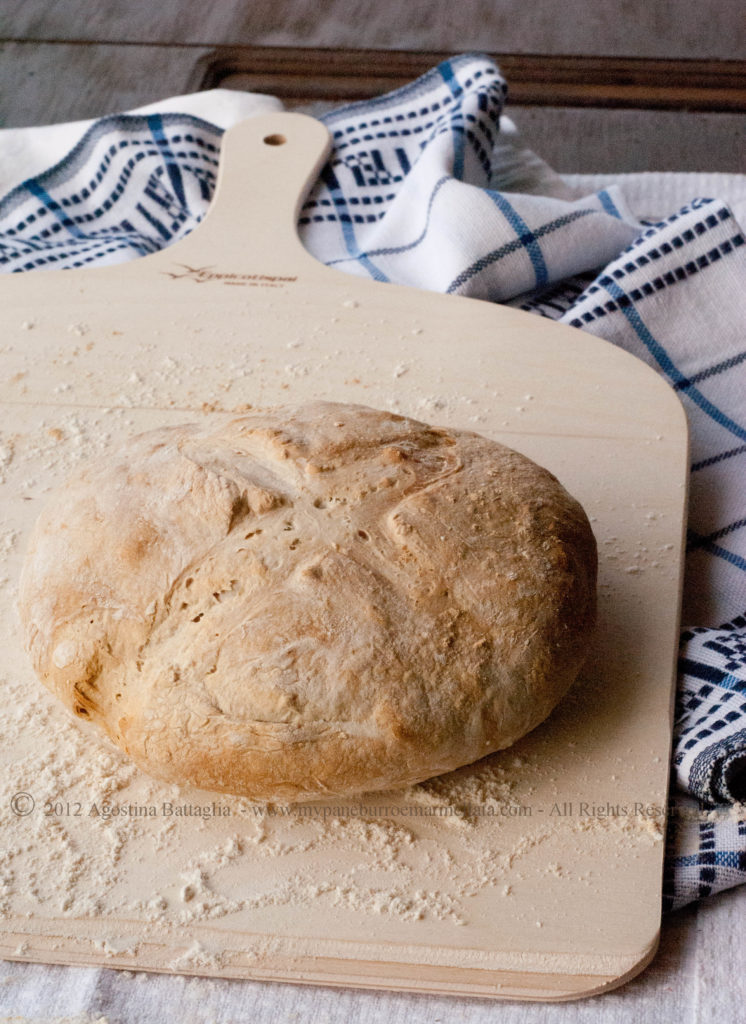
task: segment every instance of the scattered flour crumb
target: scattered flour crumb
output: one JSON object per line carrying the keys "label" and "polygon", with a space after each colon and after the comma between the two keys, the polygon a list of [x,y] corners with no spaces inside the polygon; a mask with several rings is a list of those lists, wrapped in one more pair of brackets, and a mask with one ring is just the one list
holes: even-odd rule
{"label": "scattered flour crumb", "polygon": [[210,952],[196,939],[187,949],[170,963],[169,967],[176,971],[183,971],[193,969],[219,969],[225,960],[221,952]]}

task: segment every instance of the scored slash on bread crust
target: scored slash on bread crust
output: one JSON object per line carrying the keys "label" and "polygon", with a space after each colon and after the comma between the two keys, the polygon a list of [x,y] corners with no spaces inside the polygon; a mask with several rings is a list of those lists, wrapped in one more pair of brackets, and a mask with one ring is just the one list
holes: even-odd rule
{"label": "scored slash on bread crust", "polygon": [[145,771],[164,780],[266,800],[295,801],[401,787],[446,772],[509,745],[545,719],[577,677],[595,619],[596,544],[584,510],[547,470],[492,440],[471,432],[434,427],[403,416],[358,405],[316,402],[251,412],[215,429],[192,424],[149,431],[87,465],[59,489],[35,526],[23,570],[19,602],[27,646],[38,676],[74,713],[99,725]]}

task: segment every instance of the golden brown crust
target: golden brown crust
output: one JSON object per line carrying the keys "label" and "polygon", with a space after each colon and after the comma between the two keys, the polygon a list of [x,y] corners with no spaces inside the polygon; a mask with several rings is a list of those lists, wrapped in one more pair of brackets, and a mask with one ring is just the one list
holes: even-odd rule
{"label": "golden brown crust", "polygon": [[21,581],[20,607],[28,646],[38,676],[76,713],[97,723],[147,772],[167,780],[269,800],[297,800],[399,787],[448,771],[510,744],[545,718],[579,672],[595,613],[596,546],[585,513],[549,472],[509,449],[471,432],[435,428],[411,419],[361,406],[318,402],[249,414],[211,432],[193,425],[150,431],[85,468],[61,488],[35,527]]}

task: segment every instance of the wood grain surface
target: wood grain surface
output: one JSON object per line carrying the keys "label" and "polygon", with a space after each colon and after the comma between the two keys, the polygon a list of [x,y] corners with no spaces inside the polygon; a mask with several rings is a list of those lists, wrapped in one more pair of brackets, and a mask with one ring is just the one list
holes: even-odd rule
{"label": "wood grain surface", "polygon": [[[549,53],[523,55],[500,51],[491,53],[509,83],[511,103],[522,106],[621,107],[699,111],[746,111],[746,69],[739,61],[654,60],[589,56],[554,56]],[[364,99],[403,86],[448,58],[450,52],[393,51],[365,49],[233,46],[217,48],[199,62],[192,85],[196,88],[215,88],[230,82],[232,87],[277,95],[292,106],[317,99],[339,103]]]}
{"label": "wood grain surface", "polygon": [[[0,126],[38,125],[99,116],[215,84],[282,95],[288,107],[318,114],[326,103],[375,95],[432,67],[440,55],[475,50],[498,54],[511,88],[510,113],[536,137],[538,151],[563,172],[589,172],[655,170],[742,171],[743,75],[736,62],[746,57],[746,35],[739,0],[714,0],[694,6],[674,0],[629,0],[621,7],[612,0],[571,0],[559,10],[555,0],[533,0],[529,10],[521,0],[468,0],[402,4],[388,0],[373,6],[354,0],[223,1],[208,6],[170,0],[155,6],[143,0],[124,5],[108,0],[92,5],[84,0],[5,0],[0,27]],[[228,57],[237,50],[251,54],[251,66],[238,67]],[[378,60],[356,55],[359,51],[383,51]]]}
{"label": "wood grain surface", "polygon": [[212,45],[225,44],[394,49],[455,52],[474,49],[496,52],[623,56],[633,57],[743,59],[746,55],[742,4],[737,0],[716,0],[695,4],[674,0],[568,0],[560,4],[555,0],[442,0],[409,3],[387,0],[374,4],[360,0],[228,0],[198,5],[189,0],[165,0],[157,5],[150,0],[132,0],[125,4],[112,0],[59,0],[52,4],[38,0],[3,0],[3,38],[43,40],[71,40]]}
{"label": "wood grain surface", "polygon": [[[738,172],[743,168],[743,85],[736,65],[705,62],[665,62],[556,59],[543,68],[543,59],[503,56],[500,61],[511,85],[507,112],[525,133],[527,143],[560,172],[700,171],[711,170]],[[188,46],[7,42],[0,45],[0,127],[57,123],[96,117],[150,103],[166,97],[213,87],[258,91],[282,97],[287,107],[317,115],[342,101],[374,95],[399,85],[432,66],[441,54],[385,53],[355,55],[349,52],[271,48],[227,48]],[[553,73],[559,79],[555,90],[550,84]],[[625,97],[638,107],[624,107]],[[616,72],[627,80],[616,83]]]}
{"label": "wood grain surface", "polygon": [[242,982],[231,979],[190,978],[0,961],[0,1012],[37,1019],[64,1015],[92,1023],[102,1017],[112,1022],[127,1021],[133,1024],[159,1024],[167,1016],[194,1024],[231,1020],[275,1024],[313,1020],[331,1024],[490,1024],[666,1024],[670,1021],[680,1024],[731,1024],[739,1020],[743,1006],[741,979],[746,969],[746,886],[686,908],[664,919],[660,950],[649,968],[622,988],[598,998],[570,1004],[501,1003],[499,1008],[490,1002],[450,995],[428,996],[261,982]]}
{"label": "wood grain surface", "polygon": [[134,108],[163,98],[188,92],[195,64],[210,52],[204,48],[165,46],[122,46],[107,44],[92,45],[6,42],[0,44],[0,127],[18,127],[49,124],[93,118]]}

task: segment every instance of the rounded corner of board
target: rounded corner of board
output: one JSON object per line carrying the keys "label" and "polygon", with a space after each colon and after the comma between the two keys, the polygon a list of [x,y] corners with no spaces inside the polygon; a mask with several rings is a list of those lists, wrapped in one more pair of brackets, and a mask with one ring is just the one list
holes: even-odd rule
{"label": "rounded corner of board", "polygon": [[619,989],[639,976],[650,964],[654,958],[659,948],[661,931],[659,922],[652,937],[642,948],[637,958],[630,967],[627,962],[619,974],[608,976],[602,979],[594,979],[585,989],[573,992],[561,997],[561,1001],[595,997]]}

